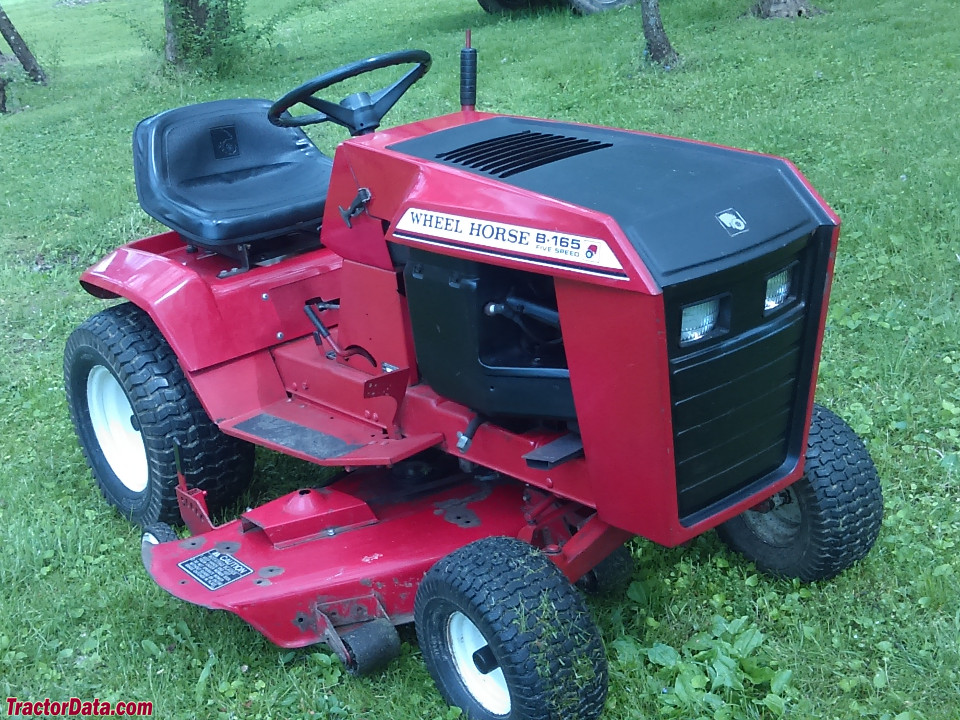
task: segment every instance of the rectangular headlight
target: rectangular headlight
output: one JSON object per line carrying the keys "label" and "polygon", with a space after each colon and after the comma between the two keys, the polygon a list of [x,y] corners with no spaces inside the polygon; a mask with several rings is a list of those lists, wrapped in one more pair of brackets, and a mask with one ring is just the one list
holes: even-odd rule
{"label": "rectangular headlight", "polygon": [[680,334],[680,344],[685,345],[703,339],[715,329],[718,322],[720,310],[720,298],[714,298],[709,300],[685,306],[682,310]]}
{"label": "rectangular headlight", "polygon": [[767,277],[764,305],[764,313],[768,314],[785,305],[794,296],[793,287],[793,280],[795,263]]}

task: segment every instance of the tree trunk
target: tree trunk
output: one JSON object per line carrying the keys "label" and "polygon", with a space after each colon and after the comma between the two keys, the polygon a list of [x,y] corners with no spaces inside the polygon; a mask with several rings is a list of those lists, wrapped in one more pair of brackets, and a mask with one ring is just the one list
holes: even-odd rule
{"label": "tree trunk", "polygon": [[31,79],[40,84],[46,84],[46,75],[2,8],[0,6],[0,33],[11,49]]}
{"label": "tree trunk", "polygon": [[170,6],[170,0],[164,0],[163,4],[165,25],[165,61],[175,64],[179,62],[180,58],[180,54],[177,29],[173,17],[173,12]]}
{"label": "tree trunk", "polygon": [[667,68],[674,66],[679,60],[679,56],[672,46],[665,32],[662,22],[660,13],[659,0],[641,0],[642,23],[647,52],[651,60]]}
{"label": "tree trunk", "polygon": [[4,114],[7,112],[6,105],[6,87],[10,79],[0,76],[0,114]]}
{"label": "tree trunk", "polygon": [[168,62],[179,64],[212,54],[218,44],[224,40],[232,30],[229,0],[163,0],[166,38],[165,47],[165,57]]}

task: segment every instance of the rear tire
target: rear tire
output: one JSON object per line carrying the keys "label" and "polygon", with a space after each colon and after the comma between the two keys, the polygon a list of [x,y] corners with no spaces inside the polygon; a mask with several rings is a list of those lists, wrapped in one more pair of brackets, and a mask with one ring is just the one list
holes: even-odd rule
{"label": "rear tire", "polygon": [[176,494],[177,478],[173,439],[181,444],[182,469],[190,485],[208,491],[207,504],[213,512],[234,501],[248,484],[253,472],[254,446],[223,434],[206,414],[183,373],[173,351],[146,313],[132,304],[126,303],[109,308],[87,320],[70,335],[64,353],[64,374],[68,406],[83,454],[104,497],[130,520],[144,527],[158,522],[181,523]]}
{"label": "rear tire", "polygon": [[537,549],[514,538],[494,537],[478,540],[441,559],[426,575],[418,591],[415,604],[416,629],[423,658],[443,697],[450,705],[460,707],[471,720],[553,720],[564,717],[592,720],[602,712],[607,689],[607,665],[601,638],[582,598],[557,567]]}
{"label": "rear tire", "polygon": [[141,536],[141,545],[156,545],[180,539],[174,529],[168,524],[164,522],[157,522],[144,527]]}
{"label": "rear tire", "polygon": [[586,15],[620,9],[635,4],[637,0],[569,0],[572,7],[581,14]]}
{"label": "rear tire", "polygon": [[524,11],[537,7],[549,4],[553,0],[478,0],[479,4],[487,13],[494,14],[506,14]]}
{"label": "rear tire", "polygon": [[773,497],[776,507],[766,512],[749,510],[718,527],[716,532],[727,545],[755,563],[758,569],[773,575],[797,578],[808,582],[832,578],[868,554],[878,535],[883,515],[882,491],[875,467],[862,441],[842,419],[826,408],[816,405],[812,417],[804,475],[795,483]]}

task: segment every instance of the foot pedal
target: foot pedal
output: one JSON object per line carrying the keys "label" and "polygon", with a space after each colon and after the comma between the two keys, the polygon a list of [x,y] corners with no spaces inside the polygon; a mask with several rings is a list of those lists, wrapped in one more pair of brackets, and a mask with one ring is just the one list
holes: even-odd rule
{"label": "foot pedal", "polygon": [[583,457],[583,444],[580,436],[570,433],[532,451],[523,456],[527,466],[533,469],[548,470],[566,462]]}

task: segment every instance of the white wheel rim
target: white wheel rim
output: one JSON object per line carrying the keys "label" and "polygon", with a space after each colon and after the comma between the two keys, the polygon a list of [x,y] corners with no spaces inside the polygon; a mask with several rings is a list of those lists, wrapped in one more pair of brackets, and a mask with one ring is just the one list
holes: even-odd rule
{"label": "white wheel rim", "polygon": [[131,492],[140,493],[146,489],[148,481],[148,469],[146,451],[141,432],[133,427],[133,409],[121,385],[110,371],[101,364],[92,368],[87,378],[87,404],[92,427],[101,451],[108,465],[123,485]]}
{"label": "white wheel rim", "polygon": [[143,532],[141,540],[142,544],[159,545],[160,543],[159,539],[151,532]]}
{"label": "white wheel rim", "polygon": [[489,644],[477,627],[466,615],[458,611],[450,616],[447,625],[447,638],[456,670],[467,690],[479,704],[494,715],[507,715],[511,709],[511,701],[503,671],[499,666],[487,674],[481,673],[472,655],[477,651]]}

